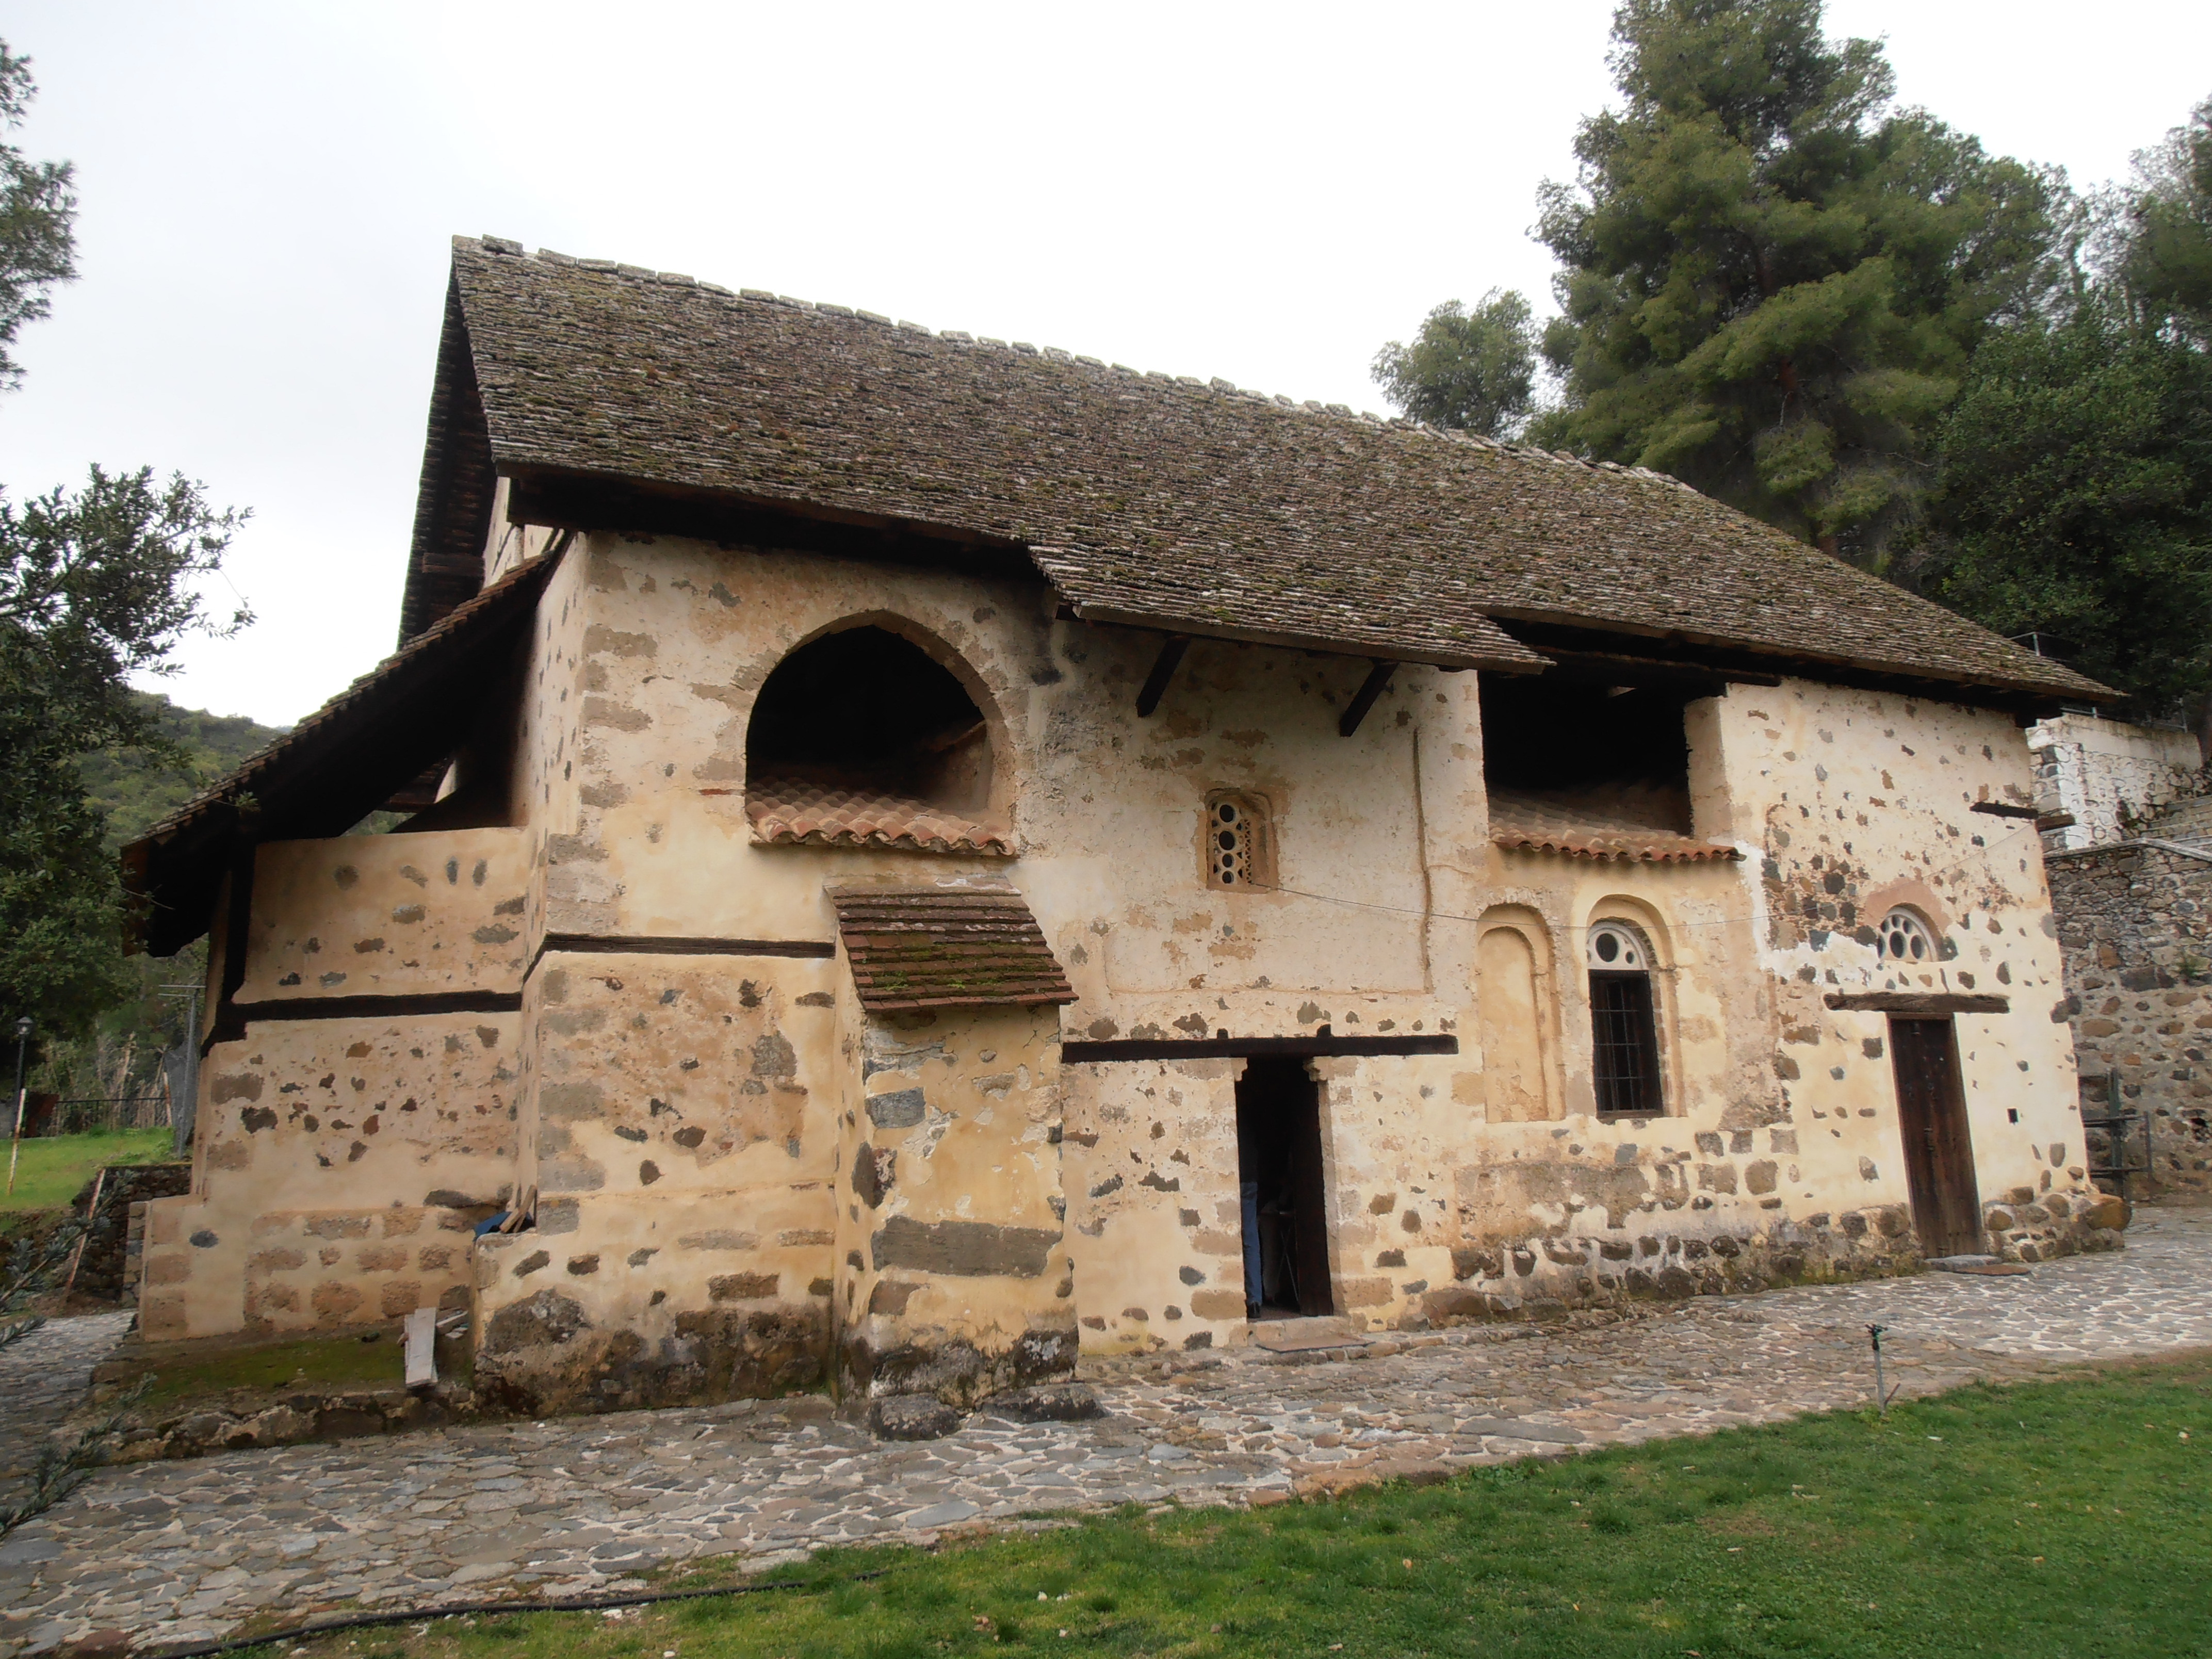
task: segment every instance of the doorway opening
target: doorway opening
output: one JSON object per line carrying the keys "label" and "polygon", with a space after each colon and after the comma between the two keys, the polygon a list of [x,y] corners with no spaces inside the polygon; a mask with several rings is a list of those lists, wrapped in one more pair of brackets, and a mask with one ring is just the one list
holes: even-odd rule
{"label": "doorway opening", "polygon": [[1326,1182],[1321,1138],[1318,1085],[1302,1060],[1285,1056],[1249,1059],[1235,1090],[1247,1313],[1249,1319],[1278,1319],[1333,1314],[1326,1217]]}
{"label": "doorway opening", "polygon": [[1973,1155],[1954,1024],[1952,1018],[1892,1017],[1888,1023],[1904,1157],[1916,1230],[1925,1256],[1983,1254],[1984,1243]]}

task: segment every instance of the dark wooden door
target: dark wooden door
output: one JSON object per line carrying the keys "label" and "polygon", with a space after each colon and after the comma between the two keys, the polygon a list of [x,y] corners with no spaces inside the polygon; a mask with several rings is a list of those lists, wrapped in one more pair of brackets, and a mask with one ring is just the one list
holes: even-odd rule
{"label": "dark wooden door", "polygon": [[1281,1310],[1292,1306],[1302,1315],[1327,1315],[1333,1311],[1327,1224],[1327,1184],[1318,1109],[1318,1086],[1296,1059],[1268,1057],[1250,1060],[1236,1086],[1241,1180],[1255,1185],[1262,1255],[1262,1279],[1267,1306]]}
{"label": "dark wooden door", "polygon": [[1297,1219],[1295,1240],[1299,1306],[1302,1315],[1325,1316],[1333,1313],[1327,1221],[1327,1182],[1318,1109],[1318,1086],[1300,1063],[1291,1085],[1288,1121],[1291,1150],[1291,1187]]}
{"label": "dark wooden door", "polygon": [[1985,1248],[1969,1128],[1953,1019],[1892,1018],[1889,1030],[1905,1163],[1916,1228],[1924,1255],[1931,1256],[1982,1253]]}

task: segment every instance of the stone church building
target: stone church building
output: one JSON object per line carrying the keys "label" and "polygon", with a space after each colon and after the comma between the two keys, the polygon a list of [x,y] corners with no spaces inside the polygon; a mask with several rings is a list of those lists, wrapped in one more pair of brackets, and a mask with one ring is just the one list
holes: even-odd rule
{"label": "stone church building", "polygon": [[[125,854],[148,951],[211,939],[193,1190],[149,1213],[141,1317],[148,1340],[349,1329],[430,1306],[468,1310],[479,1389],[531,1410],[630,1406],[814,1386],[966,1401],[1069,1370],[1079,1351],[1222,1348],[1301,1316],[1389,1328],[1903,1267],[1949,1252],[2034,1258],[2113,1240],[2084,1171],[2073,1058],[2023,725],[2101,688],[1663,477],[1253,392],[486,239],[456,242],[396,655]],[[380,808],[410,814],[388,834],[348,833]]]}

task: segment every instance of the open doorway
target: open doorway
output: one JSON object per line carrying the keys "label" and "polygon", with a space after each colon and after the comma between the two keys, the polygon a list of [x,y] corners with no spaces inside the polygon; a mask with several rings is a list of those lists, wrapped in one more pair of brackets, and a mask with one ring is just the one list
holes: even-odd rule
{"label": "open doorway", "polygon": [[1279,1318],[1333,1313],[1326,1218],[1326,1183],[1321,1139],[1318,1086],[1301,1059],[1269,1057],[1249,1060],[1235,1089],[1248,1318]]}
{"label": "open doorway", "polygon": [[1904,1158],[1916,1229],[1925,1256],[1979,1254],[1985,1249],[1972,1143],[1952,1018],[1892,1017],[1888,1023]]}

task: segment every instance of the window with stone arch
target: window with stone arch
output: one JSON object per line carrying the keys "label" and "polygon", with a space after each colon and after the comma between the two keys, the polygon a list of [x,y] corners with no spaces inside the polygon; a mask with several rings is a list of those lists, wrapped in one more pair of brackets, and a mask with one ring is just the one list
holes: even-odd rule
{"label": "window with stone arch", "polygon": [[1940,951],[1931,930],[1918,914],[1903,906],[1891,909],[1877,929],[1877,950],[1880,958],[1905,965],[1932,964],[1940,958]]}
{"label": "window with stone arch", "polygon": [[1248,792],[1216,791],[1207,795],[1200,827],[1200,853],[1206,885],[1221,890],[1240,890],[1249,888],[1271,888],[1275,883],[1272,823],[1266,801]]}
{"label": "window with stone arch", "polygon": [[1602,1117],[1650,1117],[1665,1115],[1658,1025],[1658,1005],[1651,949],[1642,931],[1622,921],[1594,921],[1586,932],[1585,957],[1592,1023],[1593,1076],[1597,1113]]}

